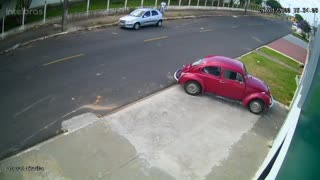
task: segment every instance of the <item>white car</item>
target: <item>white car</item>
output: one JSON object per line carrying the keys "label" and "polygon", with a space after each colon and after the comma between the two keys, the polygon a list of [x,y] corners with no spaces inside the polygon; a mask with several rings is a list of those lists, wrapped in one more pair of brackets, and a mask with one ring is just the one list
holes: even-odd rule
{"label": "white car", "polygon": [[292,30],[297,31],[298,27],[297,28],[297,23],[293,23],[291,27]]}
{"label": "white car", "polygon": [[136,30],[140,28],[142,26],[155,25],[161,27],[159,26],[162,26],[163,19],[162,21],[163,16],[161,12],[159,10],[151,8],[144,8],[140,9],[137,9],[130,13],[130,14],[120,18],[119,21],[119,25],[122,27],[128,28],[132,28]]}

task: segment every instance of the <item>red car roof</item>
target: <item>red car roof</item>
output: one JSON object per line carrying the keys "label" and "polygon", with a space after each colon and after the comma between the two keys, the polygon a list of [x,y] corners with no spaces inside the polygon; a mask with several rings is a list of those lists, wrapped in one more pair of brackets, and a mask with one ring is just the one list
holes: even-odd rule
{"label": "red car roof", "polygon": [[241,62],[237,60],[222,56],[214,55],[210,55],[205,57],[204,56],[204,60],[202,63],[203,65],[208,66],[216,66],[221,67],[227,69],[233,70],[242,73],[244,73],[244,64]]}

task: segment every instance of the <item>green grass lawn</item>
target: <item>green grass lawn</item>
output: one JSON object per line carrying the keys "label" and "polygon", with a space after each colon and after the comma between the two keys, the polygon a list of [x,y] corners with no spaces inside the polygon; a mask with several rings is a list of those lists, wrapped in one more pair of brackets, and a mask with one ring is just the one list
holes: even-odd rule
{"label": "green grass lawn", "polygon": [[266,47],[263,47],[258,50],[266,54],[279,60],[293,68],[296,69],[302,73],[302,70],[304,69],[301,68],[299,63],[281,54]]}
{"label": "green grass lawn", "polygon": [[289,106],[292,99],[294,95],[296,88],[296,83],[295,78],[298,74],[291,70],[275,62],[257,54],[253,52],[245,56],[240,59],[246,66],[248,73],[264,81],[270,88],[272,94],[275,99],[280,102],[288,106]]}

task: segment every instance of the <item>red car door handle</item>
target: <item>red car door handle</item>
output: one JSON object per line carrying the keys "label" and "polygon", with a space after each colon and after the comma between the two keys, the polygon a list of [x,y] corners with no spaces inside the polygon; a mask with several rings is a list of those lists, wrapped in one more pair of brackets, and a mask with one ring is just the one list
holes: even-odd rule
{"label": "red car door handle", "polygon": [[220,83],[224,83],[226,82],[221,80]]}

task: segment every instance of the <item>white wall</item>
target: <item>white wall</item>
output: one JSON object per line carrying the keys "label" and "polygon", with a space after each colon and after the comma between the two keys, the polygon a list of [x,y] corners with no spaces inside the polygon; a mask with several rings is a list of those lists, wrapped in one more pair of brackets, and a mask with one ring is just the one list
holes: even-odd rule
{"label": "white wall", "polygon": [[[0,0],[0,4],[2,4],[2,9],[0,9],[0,17],[4,16],[6,11],[6,7],[8,9],[15,9],[16,4],[17,0]],[[33,0],[30,7],[31,8],[39,7],[44,6],[45,0]],[[47,4],[51,4],[60,3],[60,1],[63,2],[63,0],[46,0],[47,2]],[[69,2],[76,1],[84,1],[82,0],[69,0]]]}
{"label": "white wall", "polygon": [[[43,6],[45,2],[45,0],[37,0],[33,0],[31,6],[31,8],[42,6]],[[47,0],[46,1],[47,1],[47,4],[51,4],[63,2],[63,0]],[[80,0],[69,0],[69,2],[76,1],[82,1]]]}

